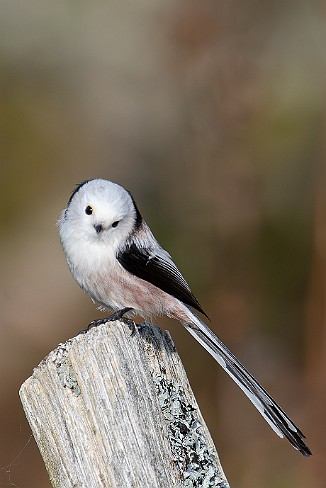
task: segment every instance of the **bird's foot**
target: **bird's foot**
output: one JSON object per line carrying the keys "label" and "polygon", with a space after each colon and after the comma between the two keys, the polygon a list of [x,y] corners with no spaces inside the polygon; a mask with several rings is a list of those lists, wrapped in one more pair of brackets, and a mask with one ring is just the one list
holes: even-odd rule
{"label": "bird's foot", "polygon": [[132,319],[122,316],[126,313],[132,310],[132,307],[126,307],[122,309],[115,312],[111,315],[108,317],[91,321],[86,328],[87,329],[82,330],[79,334],[83,334],[88,332],[90,329],[106,323],[118,320],[121,321],[127,325],[131,331],[131,336],[135,335],[136,327],[135,323]]}
{"label": "bird's foot", "polygon": [[135,322],[131,318],[123,317],[125,316],[123,315],[134,309],[131,307],[127,307],[113,313],[106,321],[113,321],[118,320],[126,324],[129,328],[131,332],[131,336],[135,335],[136,329],[137,327]]}

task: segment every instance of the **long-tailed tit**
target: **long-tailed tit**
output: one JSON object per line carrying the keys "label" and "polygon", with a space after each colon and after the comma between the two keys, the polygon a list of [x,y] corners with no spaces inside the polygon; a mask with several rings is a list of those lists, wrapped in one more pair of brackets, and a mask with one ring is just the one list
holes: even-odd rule
{"label": "long-tailed tit", "polygon": [[120,185],[101,179],[93,179],[84,182],[76,187],[58,223],[61,241],[69,267],[76,281],[91,299],[102,307],[115,312],[126,309],[145,318],[150,318],[156,315],[164,315],[178,320],[214,358],[244,392],[279,437],[286,437],[295,449],[299,450],[306,457],[312,453],[303,440],[305,437],[267,392],[201,319],[197,315],[194,310],[206,315],[199,303],[192,293],[189,286],[167,252],[159,244],[141,215],[131,194]]}

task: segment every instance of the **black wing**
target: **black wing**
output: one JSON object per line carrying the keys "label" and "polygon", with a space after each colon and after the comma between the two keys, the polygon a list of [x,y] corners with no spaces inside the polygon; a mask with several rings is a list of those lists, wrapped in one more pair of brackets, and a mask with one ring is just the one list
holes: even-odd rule
{"label": "black wing", "polygon": [[193,295],[188,285],[180,272],[171,260],[157,254],[153,255],[149,249],[144,248],[140,248],[133,243],[130,243],[125,250],[119,252],[117,258],[121,265],[130,273],[152,284],[186,304],[192,307],[203,314],[208,318],[197,300]]}

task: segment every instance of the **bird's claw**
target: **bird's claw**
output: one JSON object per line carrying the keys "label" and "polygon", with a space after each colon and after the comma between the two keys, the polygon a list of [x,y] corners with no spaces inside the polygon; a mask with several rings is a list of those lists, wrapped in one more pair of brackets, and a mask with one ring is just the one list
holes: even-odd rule
{"label": "bird's claw", "polygon": [[131,336],[135,335],[136,329],[137,327],[135,322],[132,319],[122,316],[126,313],[132,310],[132,307],[126,307],[122,309],[115,312],[111,315],[108,317],[91,321],[85,329],[79,332],[79,334],[83,334],[87,333],[90,329],[106,323],[118,320],[121,321],[127,325],[131,331]]}

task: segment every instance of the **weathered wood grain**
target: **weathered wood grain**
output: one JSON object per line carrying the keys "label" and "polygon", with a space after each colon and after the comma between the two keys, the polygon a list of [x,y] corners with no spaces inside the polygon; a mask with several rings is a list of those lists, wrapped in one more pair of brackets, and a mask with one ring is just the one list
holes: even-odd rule
{"label": "weathered wood grain", "polygon": [[147,324],[140,326],[132,337],[126,324],[117,321],[102,325],[61,344],[44,359],[20,389],[20,397],[28,420],[48,471],[52,485],[56,488],[76,487],[99,488],[160,488],[229,487],[221,466],[213,443],[188,382],[184,369],[168,332],[163,333],[160,328]]}

